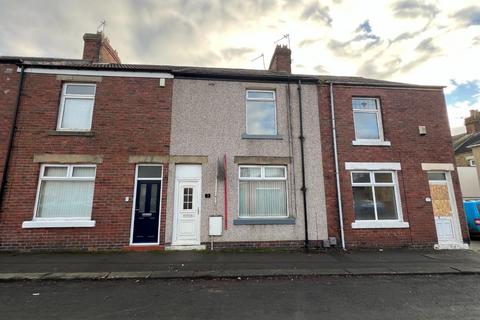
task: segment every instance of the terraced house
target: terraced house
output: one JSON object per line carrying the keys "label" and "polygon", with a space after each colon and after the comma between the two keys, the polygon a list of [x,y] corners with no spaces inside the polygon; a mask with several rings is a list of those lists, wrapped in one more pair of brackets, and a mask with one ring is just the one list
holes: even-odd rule
{"label": "terraced house", "polygon": [[[83,59],[60,59],[17,57],[0,57],[1,176],[0,250],[125,249],[193,249],[239,247],[385,247],[416,246],[444,248],[465,248],[468,241],[452,150],[442,87],[413,85],[361,78],[291,74],[291,49],[280,45],[276,48],[268,70],[256,70],[122,64],[117,53],[102,33],[84,35]],[[435,137],[438,144],[432,145],[430,137]]]}

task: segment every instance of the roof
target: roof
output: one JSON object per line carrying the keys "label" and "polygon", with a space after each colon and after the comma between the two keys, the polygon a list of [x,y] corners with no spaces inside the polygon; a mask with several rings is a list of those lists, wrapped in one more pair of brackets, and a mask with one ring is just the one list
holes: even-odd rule
{"label": "roof", "polygon": [[453,146],[454,148],[455,154],[460,154],[464,153],[471,152],[471,150],[470,146],[480,144],[480,132],[476,132],[478,133],[468,134],[466,133],[458,135],[452,137]]}
{"label": "roof", "polygon": [[8,56],[0,56],[0,63],[15,63],[38,68],[78,69],[89,70],[129,71],[148,72],[167,72],[172,74],[177,77],[213,78],[232,79],[252,79],[266,81],[289,81],[322,82],[352,85],[360,85],[392,87],[417,88],[443,89],[443,86],[420,85],[388,81],[368,78],[348,76],[319,75],[291,74],[266,70],[207,67],[160,65],[138,64],[124,64],[92,63],[87,60],[77,59],[48,58],[34,57]]}

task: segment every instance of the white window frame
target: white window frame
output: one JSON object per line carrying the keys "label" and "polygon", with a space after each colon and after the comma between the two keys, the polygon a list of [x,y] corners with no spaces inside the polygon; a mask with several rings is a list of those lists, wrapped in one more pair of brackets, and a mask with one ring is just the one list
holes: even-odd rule
{"label": "white window frame", "polygon": [[[397,171],[393,170],[352,170],[350,174],[352,189],[352,200],[353,198],[353,187],[372,187],[372,194],[374,205],[375,220],[356,220],[352,224],[352,229],[371,228],[409,228],[409,223],[403,221],[403,217],[400,193],[399,190]],[[375,191],[375,187],[394,187],[397,215],[397,219],[385,220],[378,219],[377,206]],[[353,173],[368,173],[370,178],[370,182],[359,183],[353,181]],[[375,173],[388,173],[392,174],[392,182],[375,182]],[[355,219],[356,217],[355,208],[353,208]]]}
{"label": "white window frame", "polygon": [[[274,103],[274,113],[275,131],[273,134],[269,134],[266,136],[273,136],[278,135],[277,118],[277,110],[276,95],[276,91],[274,90],[263,90],[247,89],[245,93],[245,123],[246,133],[247,135],[258,136],[262,136],[265,134],[260,134],[250,133],[249,131],[248,124],[247,105],[248,101],[270,101]],[[273,99],[267,98],[249,98],[249,92],[271,93],[273,93]]]}
{"label": "white window frame", "polygon": [[[60,104],[58,117],[57,122],[57,131],[66,131],[83,132],[87,132],[91,131],[92,124],[93,120],[93,111],[95,107],[96,85],[95,83],[81,83],[69,82],[63,84]],[[88,129],[82,128],[62,128],[62,124],[63,120],[65,102],[67,98],[70,99],[91,99],[93,102],[93,106],[91,110],[90,117],[90,124]],[[85,86],[94,86],[94,91],[93,95],[87,94],[89,95],[81,94],[67,94],[66,91],[68,85]]]}
{"label": "white window frame", "polygon": [[[91,219],[91,211],[89,217],[63,217],[49,218],[37,217],[40,195],[42,181],[90,181],[95,182],[96,174],[97,168],[95,164],[42,164],[40,170],[36,195],[35,203],[32,220],[23,222],[22,227],[25,228],[72,227],[95,227],[95,221]],[[44,175],[47,167],[63,167],[67,168],[67,173],[66,177],[48,177]],[[94,177],[73,177],[73,169],[80,167],[95,168],[95,173]],[[94,191],[95,193],[95,184],[94,182]]]}
{"label": "white window frame", "polygon": [[[356,96],[352,98],[352,112],[354,125],[355,139],[352,143],[354,145],[369,145],[376,146],[374,145],[383,146],[389,146],[392,144],[388,141],[384,141],[384,135],[382,117],[380,99],[372,97],[364,97]],[[376,114],[379,139],[362,139],[357,137],[357,133],[355,117],[355,113],[372,113]],[[368,109],[367,110],[363,109],[355,109],[353,106],[353,101],[359,99],[370,100],[374,100],[377,107],[376,111]]]}
{"label": "white window frame", "polygon": [[475,160],[476,159],[472,156],[468,156],[467,158],[466,156],[466,160],[467,162],[469,167],[476,167]]}
{"label": "white window frame", "polygon": [[[239,165],[238,172],[238,209],[238,218],[241,219],[285,219],[289,218],[289,200],[287,170],[287,166],[283,165]],[[279,181],[285,181],[286,199],[286,216],[240,216],[240,181],[246,181],[270,181],[274,180]],[[261,177],[241,177],[241,168],[261,168]],[[265,167],[272,168],[280,168],[284,169],[284,177],[265,177]]]}

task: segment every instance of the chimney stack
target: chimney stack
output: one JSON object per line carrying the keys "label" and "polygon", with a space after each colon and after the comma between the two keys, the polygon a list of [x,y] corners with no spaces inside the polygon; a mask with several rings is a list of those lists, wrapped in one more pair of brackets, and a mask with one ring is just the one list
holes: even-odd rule
{"label": "chimney stack", "polygon": [[470,117],[466,118],[464,123],[465,123],[467,134],[470,134],[480,132],[480,111],[476,110],[470,110]]}
{"label": "chimney stack", "polygon": [[83,55],[82,59],[87,60],[93,63],[121,63],[120,59],[116,50],[113,49],[109,42],[108,38],[104,36],[103,32],[97,32],[96,34],[92,33],[87,33],[83,35],[84,42],[84,46]]}
{"label": "chimney stack", "polygon": [[285,45],[277,45],[273,54],[269,67],[269,71],[284,72],[290,74],[291,74],[291,50]]}

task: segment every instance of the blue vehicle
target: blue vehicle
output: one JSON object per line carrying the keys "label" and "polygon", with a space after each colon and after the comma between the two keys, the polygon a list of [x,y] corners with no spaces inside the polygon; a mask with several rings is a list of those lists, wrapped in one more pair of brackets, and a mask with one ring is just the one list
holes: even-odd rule
{"label": "blue vehicle", "polygon": [[480,200],[476,200],[472,201],[464,201],[464,208],[467,220],[469,231],[471,236],[480,236]]}

